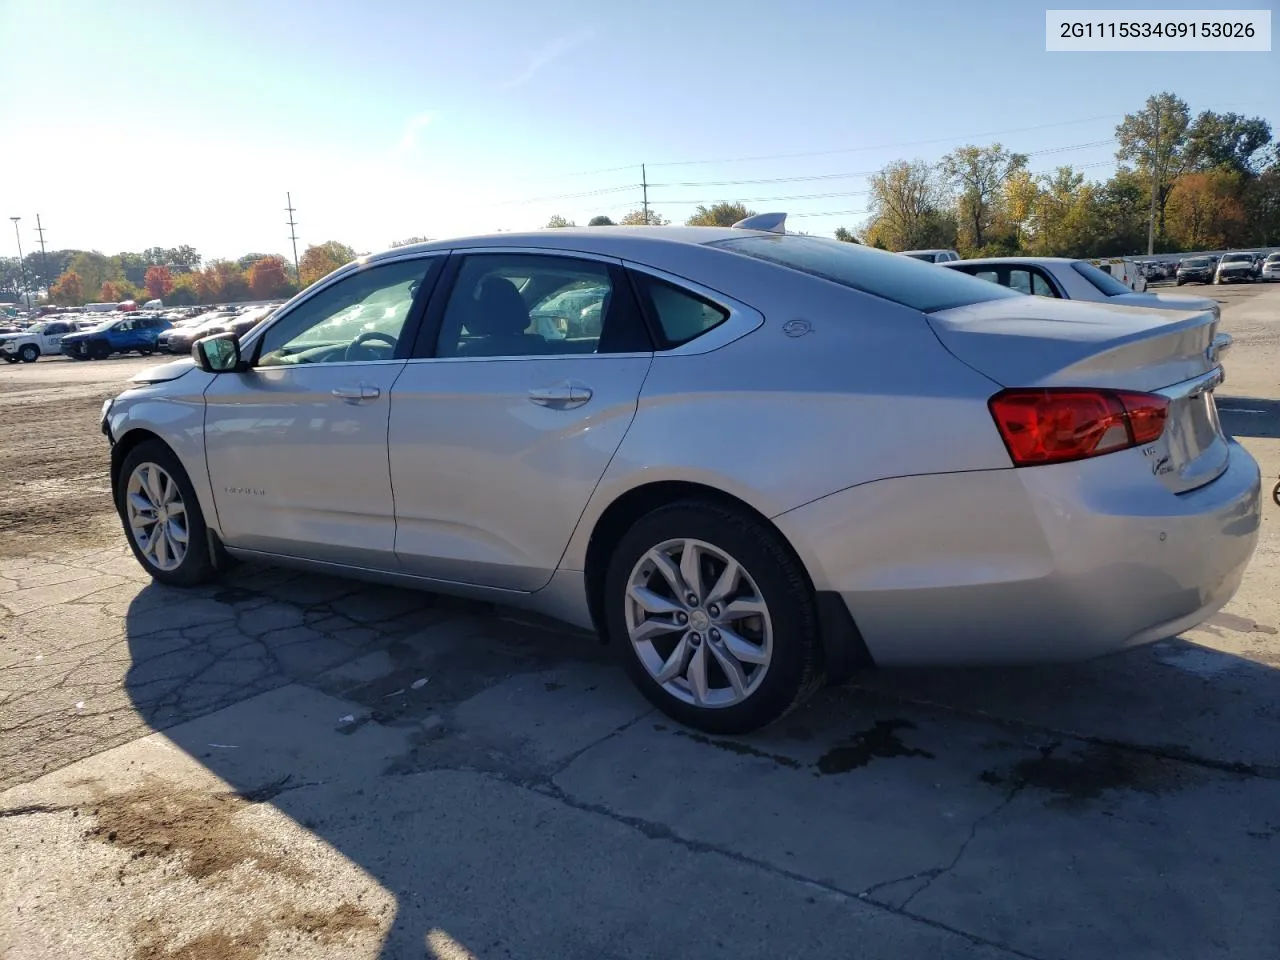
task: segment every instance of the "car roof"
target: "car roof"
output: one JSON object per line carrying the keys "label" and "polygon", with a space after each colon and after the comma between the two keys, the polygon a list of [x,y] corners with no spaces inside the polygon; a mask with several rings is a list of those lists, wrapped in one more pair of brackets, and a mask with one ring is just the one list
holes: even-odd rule
{"label": "car roof", "polygon": [[1004,257],[977,258],[954,261],[947,265],[953,266],[958,265],[994,265],[1019,263],[1034,264],[1070,264],[1079,262],[1080,258],[1024,256],[1008,256]]}
{"label": "car roof", "polygon": [[520,247],[596,254],[621,258],[643,259],[647,250],[683,245],[705,245],[718,241],[755,235],[776,238],[776,233],[729,227],[645,226],[602,226],[585,228],[553,228],[524,232],[505,232],[433,241],[385,250],[360,259],[364,262],[374,262],[414,253],[440,251],[465,247]]}

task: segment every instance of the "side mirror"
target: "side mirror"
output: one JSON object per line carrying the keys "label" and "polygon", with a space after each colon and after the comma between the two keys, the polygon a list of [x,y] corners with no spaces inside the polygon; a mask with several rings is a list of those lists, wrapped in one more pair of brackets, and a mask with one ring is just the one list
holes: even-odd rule
{"label": "side mirror", "polygon": [[210,373],[219,373],[236,372],[242,369],[242,363],[238,339],[234,333],[224,333],[198,340],[193,344],[192,354],[198,366],[204,371]]}

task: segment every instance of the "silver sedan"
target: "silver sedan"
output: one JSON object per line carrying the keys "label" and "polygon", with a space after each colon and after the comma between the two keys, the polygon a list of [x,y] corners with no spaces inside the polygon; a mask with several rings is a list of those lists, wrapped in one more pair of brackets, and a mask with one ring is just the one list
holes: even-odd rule
{"label": "silver sedan", "polygon": [[[598,228],[495,235],[400,248],[351,263],[301,293],[240,342],[228,334],[197,341],[193,357],[146,371],[102,412],[116,502],[134,555],[157,582],[188,586],[208,581],[234,558],[284,564],[523,606],[599,630],[647,697],[677,720],[712,732],[744,732],[781,717],[820,685],[872,665],[1079,659],[1170,636],[1200,623],[1231,598],[1256,545],[1261,485],[1256,463],[1220,429],[1212,392],[1222,373],[1211,352],[1217,316],[1205,308],[1164,316],[1148,310],[1029,297],[946,268],[852,244],[783,233],[776,217],[731,228]],[[546,324],[568,301],[600,322]]]}

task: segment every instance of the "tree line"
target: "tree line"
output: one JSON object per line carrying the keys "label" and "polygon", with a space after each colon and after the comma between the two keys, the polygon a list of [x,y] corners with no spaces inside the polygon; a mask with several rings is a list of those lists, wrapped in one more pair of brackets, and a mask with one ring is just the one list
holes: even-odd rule
{"label": "tree line", "polygon": [[205,262],[197,250],[188,245],[171,248],[151,247],[139,252],[123,252],[109,256],[97,251],[68,249],[26,254],[20,264],[17,258],[0,258],[0,300],[22,302],[25,287],[33,299],[66,306],[80,306],[87,302],[143,301],[154,298],[163,299],[167,305],[213,304],[255,299],[277,299],[286,297],[357,257],[353,248],[333,240],[309,246],[299,260],[297,272],[285,258],[274,254],[249,253],[235,260],[216,259]]}
{"label": "tree line", "polygon": [[[1280,150],[1265,119],[1205,110],[1193,118],[1186,102],[1166,91],[1149,97],[1142,109],[1126,115],[1116,129],[1118,170],[1104,182],[1091,181],[1071,164],[1038,174],[1028,170],[1028,157],[999,144],[961,146],[934,163],[919,159],[894,161],[869,178],[868,221],[859,233],[842,226],[835,231],[836,239],[892,250],[954,248],[967,257],[1024,254],[1075,257],[1097,257],[1146,253],[1154,190],[1154,248],[1157,253],[1280,245]],[[685,224],[727,226],[755,213],[740,202],[699,206]],[[660,215],[640,209],[623,216],[621,224],[668,223]],[[548,227],[574,226],[570,220],[555,215]],[[610,217],[597,216],[588,225],[612,225]]]}

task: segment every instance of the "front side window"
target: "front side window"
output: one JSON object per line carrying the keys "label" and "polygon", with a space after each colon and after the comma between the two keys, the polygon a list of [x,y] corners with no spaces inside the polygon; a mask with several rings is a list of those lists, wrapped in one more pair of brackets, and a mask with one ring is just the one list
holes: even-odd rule
{"label": "front side window", "polygon": [[940,269],[912,258],[835,240],[789,234],[771,236],[752,236],[713,242],[712,246],[769,262],[885,299],[924,313],[939,311],[985,301],[1020,296],[1016,292],[951,269]]}
{"label": "front side window", "polygon": [[1074,270],[1078,273],[1100,292],[1109,297],[1128,294],[1132,292],[1129,287],[1117,280],[1110,274],[1085,261],[1077,261],[1072,264]]}
{"label": "front side window", "polygon": [[563,256],[488,253],[467,255],[460,266],[442,316],[435,354],[438,358],[552,356],[628,352],[650,349],[627,292],[615,289],[615,272],[605,263]]}
{"label": "front side window", "polygon": [[415,297],[433,262],[435,258],[398,261],[364,268],[344,277],[305,301],[282,317],[262,337],[257,365],[262,366],[382,360],[394,359]]}

